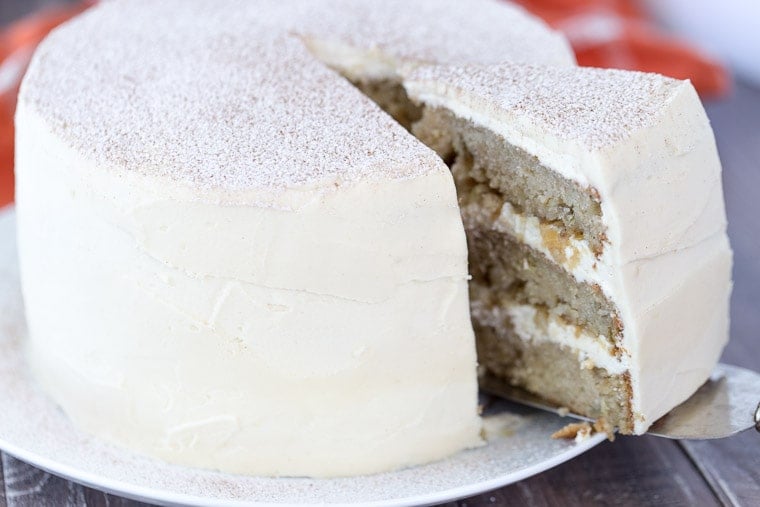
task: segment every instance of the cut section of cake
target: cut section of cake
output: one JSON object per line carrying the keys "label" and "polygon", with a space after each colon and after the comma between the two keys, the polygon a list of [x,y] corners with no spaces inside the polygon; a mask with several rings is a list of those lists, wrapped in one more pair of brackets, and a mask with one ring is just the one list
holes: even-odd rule
{"label": "cut section of cake", "polygon": [[412,132],[448,161],[455,179],[469,246],[471,312],[477,338],[479,361],[486,378],[501,379],[589,417],[604,418],[625,433],[643,433],[650,424],[686,398],[709,377],[727,339],[731,257],[727,236],[719,160],[708,120],[691,84],[652,74],[585,68],[550,68],[506,64],[486,67],[423,66],[409,71],[404,84],[410,96],[425,107]]}

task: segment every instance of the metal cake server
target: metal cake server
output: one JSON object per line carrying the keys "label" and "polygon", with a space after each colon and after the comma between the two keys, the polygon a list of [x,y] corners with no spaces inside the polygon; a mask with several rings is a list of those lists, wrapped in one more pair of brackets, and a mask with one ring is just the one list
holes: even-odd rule
{"label": "metal cake server", "polygon": [[[708,381],[697,390],[691,397],[654,423],[648,430],[648,434],[671,439],[711,439],[724,438],[754,427],[760,432],[760,374],[743,368],[720,363],[716,367]],[[574,413],[566,413],[564,409],[550,404],[538,397],[487,375],[480,380],[481,389],[490,394],[532,407],[583,420],[592,420]]]}

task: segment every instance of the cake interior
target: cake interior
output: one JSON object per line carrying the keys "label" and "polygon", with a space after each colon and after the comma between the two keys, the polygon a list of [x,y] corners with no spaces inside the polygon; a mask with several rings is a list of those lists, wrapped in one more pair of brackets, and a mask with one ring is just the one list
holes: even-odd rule
{"label": "cake interior", "polygon": [[420,105],[416,104],[409,98],[407,93],[400,80],[390,79],[377,79],[359,78],[357,79],[350,79],[353,85],[374,101],[379,106],[388,113],[398,122],[408,130],[411,130],[412,125],[421,118],[423,109]]}
{"label": "cake interior", "polygon": [[[633,431],[630,376],[627,370],[609,371],[596,363],[581,349],[553,338],[557,328],[568,330],[575,336],[592,340],[597,351],[613,359],[621,357],[622,324],[616,308],[597,285],[578,281],[571,272],[581,253],[573,251],[573,244],[584,241],[595,256],[601,256],[606,241],[598,193],[594,189],[584,188],[542,165],[536,157],[511,144],[500,135],[441,108],[425,107],[420,118],[412,126],[413,134],[436,151],[449,165],[453,173],[467,236],[471,277],[470,288],[471,313],[476,336],[479,362],[486,374],[537,394],[551,402],[592,418],[603,418],[626,434]],[[505,205],[519,217],[537,219],[542,242],[550,255],[533,247],[499,224]]]}
{"label": "cake interior", "polygon": [[[601,354],[607,354],[613,362],[621,358],[622,325],[617,309],[597,285],[578,281],[571,272],[581,253],[573,251],[573,245],[583,241],[595,257],[603,253],[606,239],[599,195],[593,188],[584,188],[542,164],[535,156],[511,144],[498,133],[459,117],[446,109],[417,105],[410,100],[400,83],[392,80],[353,81],[356,86],[442,157],[453,173],[468,242],[470,273],[470,305],[482,374],[527,390],[555,404],[592,418],[603,418],[624,433],[633,433],[632,392],[629,371],[623,367],[608,369],[589,358],[588,344],[585,351],[570,342],[556,339],[557,329],[586,340]],[[549,254],[532,247],[500,224],[500,217],[505,207],[524,219],[537,219],[543,245]]]}

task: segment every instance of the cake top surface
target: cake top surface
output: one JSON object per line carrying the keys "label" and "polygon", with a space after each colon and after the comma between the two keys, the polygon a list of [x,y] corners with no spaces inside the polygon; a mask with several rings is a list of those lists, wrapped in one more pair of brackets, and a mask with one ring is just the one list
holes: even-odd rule
{"label": "cake top surface", "polygon": [[655,124],[667,104],[686,82],[665,77],[657,74],[585,67],[551,67],[502,63],[490,66],[474,65],[455,66],[437,65],[425,65],[413,67],[405,75],[405,84],[415,96],[442,96],[464,103],[480,112],[496,117],[524,118],[541,131],[564,140],[576,141],[591,150],[614,145],[639,130]]}
{"label": "cake top surface", "polygon": [[543,21],[526,15],[522,9],[502,0],[383,0],[331,0],[319,2],[305,0],[298,3],[297,16],[291,11],[286,15],[298,25],[296,30],[305,35],[313,35],[324,40],[341,42],[358,49],[367,50],[379,49],[385,54],[402,60],[435,63],[471,63],[488,64],[504,62],[536,63],[565,66],[574,63],[574,56],[565,38],[558,33],[549,31]]}
{"label": "cake top surface", "polygon": [[[535,58],[548,63],[569,61],[564,41],[516,8],[488,1],[428,0],[377,2],[369,0],[289,0],[250,2],[239,0],[208,2],[197,0],[133,0],[106,2],[53,32],[40,46],[23,85],[19,102],[31,105],[64,140],[94,162],[152,176],[167,177],[200,189],[220,188],[234,190],[319,185],[377,179],[413,178],[441,168],[437,158],[360,92],[309,53],[299,36],[328,38],[365,50],[379,50],[398,60],[487,63],[527,54],[535,45]],[[480,43],[472,44],[473,34],[485,34]]]}

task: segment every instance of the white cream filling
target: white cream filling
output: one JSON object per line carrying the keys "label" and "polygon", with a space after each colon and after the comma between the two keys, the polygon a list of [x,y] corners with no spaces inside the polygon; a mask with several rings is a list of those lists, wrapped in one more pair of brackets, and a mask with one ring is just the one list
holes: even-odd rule
{"label": "white cream filling", "polygon": [[401,81],[397,69],[399,65],[397,61],[386,52],[376,49],[369,51],[359,49],[336,40],[329,40],[322,38],[303,36],[303,40],[309,50],[322,62],[335,69],[339,69],[344,76],[353,80],[363,79]]}
{"label": "white cream filling", "polygon": [[629,358],[624,355],[616,357],[612,346],[604,336],[596,336],[581,328],[564,322],[559,315],[552,314],[539,316],[537,308],[531,305],[517,304],[510,304],[503,306],[485,308],[476,301],[473,305],[473,316],[483,325],[499,328],[509,319],[518,337],[524,341],[533,342],[551,342],[568,348],[572,351],[577,353],[580,368],[601,368],[612,374],[624,373],[629,368]]}
{"label": "white cream filling", "polygon": [[586,369],[597,367],[604,369],[612,374],[624,373],[628,368],[628,359],[624,356],[619,359],[614,356],[613,349],[604,336],[595,336],[575,326],[564,323],[558,316],[549,313],[545,327],[537,325],[537,309],[530,305],[512,305],[504,309],[510,318],[516,333],[522,339],[528,341],[548,341],[571,349],[578,352],[579,367]]}
{"label": "white cream filling", "polygon": [[570,273],[578,283],[597,284],[604,294],[610,298],[614,296],[614,288],[610,282],[613,278],[614,269],[607,249],[597,258],[586,241],[572,237],[562,237],[564,233],[562,228],[554,224],[543,222],[537,217],[517,212],[509,202],[504,202],[499,214],[494,220],[485,216],[479,209],[477,204],[470,204],[462,210],[465,221],[472,220],[478,221],[489,220],[483,225],[506,234],[540,252]]}
{"label": "white cream filling", "polygon": [[[544,255],[562,267],[580,283],[598,284],[606,294],[611,290],[607,281],[611,279],[613,268],[608,263],[608,255],[603,254],[598,259],[591,250],[587,242],[571,237],[559,239],[563,230],[554,224],[544,223],[537,217],[517,212],[509,202],[504,202],[499,214],[495,219],[483,213],[478,204],[468,204],[462,211],[466,221],[488,221],[481,225],[509,235]],[[629,358],[625,352],[617,359],[607,337],[594,335],[564,322],[555,314],[548,315],[548,328],[536,325],[537,309],[530,305],[515,304],[504,308],[489,309],[491,325],[499,326],[508,314],[519,337],[524,340],[549,341],[578,351],[580,366],[587,368],[600,367],[611,373],[621,373],[627,370]],[[483,312],[479,310],[478,315],[483,316]]]}

